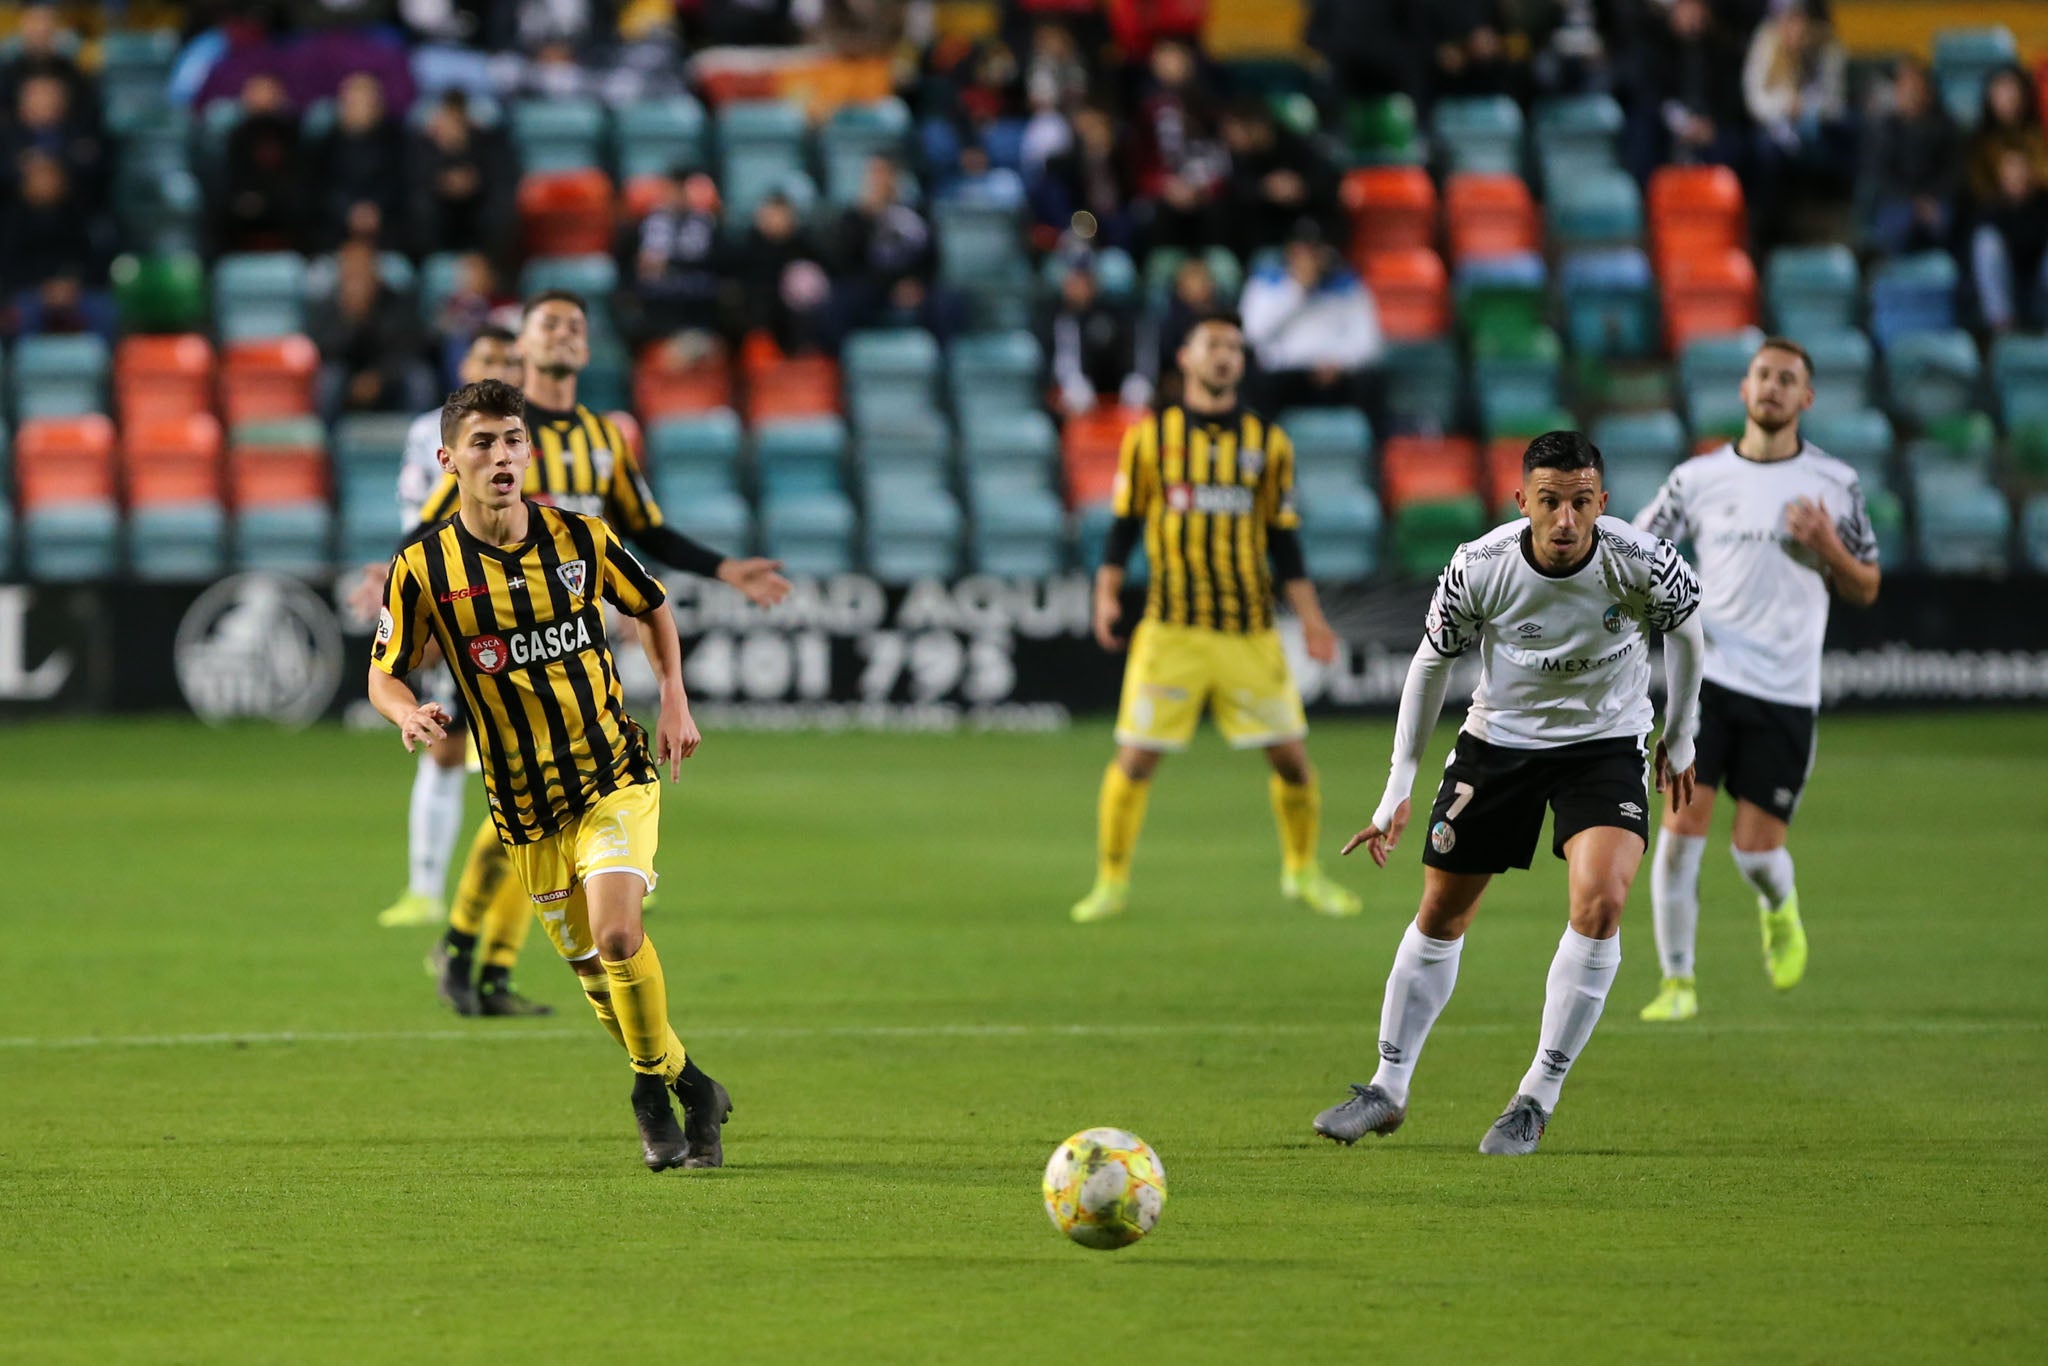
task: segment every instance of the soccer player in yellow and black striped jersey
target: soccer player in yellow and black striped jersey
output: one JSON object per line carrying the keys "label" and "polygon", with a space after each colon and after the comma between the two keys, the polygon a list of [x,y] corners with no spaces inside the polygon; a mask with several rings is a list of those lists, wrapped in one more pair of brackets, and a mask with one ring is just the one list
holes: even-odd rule
{"label": "soccer player in yellow and black striped jersey", "polygon": [[1305,749],[1306,718],[1273,622],[1275,577],[1301,623],[1307,650],[1319,662],[1333,660],[1337,644],[1304,568],[1294,499],[1293,450],[1283,431],[1237,402],[1245,366],[1244,335],[1234,315],[1214,314],[1197,321],[1178,355],[1184,397],[1141,419],[1124,437],[1114,494],[1115,520],[1095,583],[1094,628],[1098,641],[1112,652],[1125,646],[1116,634],[1128,559],[1142,537],[1151,571],[1145,614],[1132,636],[1116,732],[1117,753],[1104,774],[1099,801],[1098,871],[1095,886],[1070,912],[1081,924],[1120,914],[1127,902],[1131,861],[1154,773],[1165,753],[1184,748],[1207,707],[1230,745],[1264,750],[1273,771],[1269,789],[1282,849],[1282,893],[1328,915],[1356,914],[1361,901],[1321,873],[1315,854],[1320,806],[1318,781]]}
{"label": "soccer player in yellow and black striped jersey", "polygon": [[[726,582],[759,606],[773,606],[790,591],[777,562],[768,559],[724,556],[667,526],[635,454],[613,421],[577,401],[578,377],[590,362],[589,319],[585,301],[571,291],[537,292],[525,305],[518,343],[523,362],[531,458],[523,492],[532,500],[603,519],[650,557],[677,569]],[[532,918],[487,820],[474,836],[447,913],[447,929],[430,958],[439,996],[460,1014],[507,1015],[545,1014],[548,1009],[514,991],[510,976]],[[452,515],[457,500],[456,481],[445,473],[422,507],[421,524],[430,526]],[[385,912],[384,924],[432,923]]]}
{"label": "soccer player in yellow and black striped jersey", "polygon": [[[675,778],[700,741],[683,686],[680,640],[662,588],[601,519],[527,501],[520,488],[530,457],[523,394],[498,380],[459,389],[443,408],[441,463],[458,477],[458,510],[407,543],[392,563],[369,671],[369,700],[398,728],[408,750],[444,737],[450,713],[439,702],[421,702],[402,678],[423,662],[431,639],[449,662],[473,723],[494,827],[559,953],[577,973],[595,1012],[628,1052],[635,1077],[632,1101],[648,1168],[718,1166],[722,1161],[721,1125],[731,1109],[725,1090],[696,1067],[669,1026],[662,966],[642,927],[642,900],[653,885],[659,809],[658,762]],[[646,732],[626,714],[599,602],[632,617],[662,690],[651,753]],[[679,1127],[667,1096],[672,1086],[684,1106],[685,1124]]]}

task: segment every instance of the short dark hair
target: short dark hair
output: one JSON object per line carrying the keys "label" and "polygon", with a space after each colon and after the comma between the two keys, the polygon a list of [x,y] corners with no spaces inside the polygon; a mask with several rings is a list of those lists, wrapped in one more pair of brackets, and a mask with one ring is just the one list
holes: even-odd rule
{"label": "short dark hair", "polygon": [[511,344],[517,341],[517,335],[506,327],[493,323],[484,323],[477,328],[471,339],[471,346],[480,341],[488,341]]}
{"label": "short dark hair", "polygon": [[1581,431],[1557,430],[1544,433],[1530,442],[1523,457],[1523,473],[1525,477],[1539,469],[1546,468],[1570,472],[1589,468],[1601,474],[1604,483],[1604,464],[1600,451]]}
{"label": "short dark hair", "polygon": [[584,296],[577,292],[562,288],[551,288],[537,292],[525,301],[521,313],[522,322],[541,306],[550,302],[562,302],[572,305],[588,319],[589,308]]}
{"label": "short dark hair", "polygon": [[465,385],[449,395],[442,408],[440,422],[441,440],[444,448],[450,446],[463,419],[473,415],[501,418],[517,417],[523,420],[525,411],[525,397],[521,390],[500,380],[491,379]]}
{"label": "short dark hair", "polygon": [[1755,354],[1760,354],[1763,350],[1777,349],[1797,356],[1804,365],[1810,383],[1814,377],[1814,368],[1811,356],[1799,343],[1783,336],[1769,336],[1759,345]]}

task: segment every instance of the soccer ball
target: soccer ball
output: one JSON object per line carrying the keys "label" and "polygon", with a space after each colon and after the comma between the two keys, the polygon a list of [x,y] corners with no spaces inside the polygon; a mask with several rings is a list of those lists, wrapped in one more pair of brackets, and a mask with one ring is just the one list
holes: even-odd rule
{"label": "soccer ball", "polygon": [[1055,1227],[1079,1245],[1100,1250],[1114,1250],[1130,1245],[1152,1230],[1160,1216],[1167,1194],[1163,1168],[1155,1152],[1136,1135],[1116,1128],[1093,1128],[1074,1135],[1056,1148],[1046,1167],[1042,1187],[1045,1208]]}

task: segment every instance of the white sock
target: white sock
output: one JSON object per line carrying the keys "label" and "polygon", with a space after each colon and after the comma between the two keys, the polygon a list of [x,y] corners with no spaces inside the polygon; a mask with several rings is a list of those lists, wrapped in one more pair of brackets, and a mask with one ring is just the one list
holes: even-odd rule
{"label": "white sock", "polygon": [[1707,838],[1703,836],[1676,834],[1667,829],[1660,831],[1652,866],[1651,885],[1654,930],[1663,976],[1681,978],[1694,976],[1696,935],[1699,905],[1698,880]]}
{"label": "white sock", "polygon": [[1588,938],[1567,926],[1549,972],[1539,1045],[1535,1058],[1519,1086],[1519,1093],[1533,1097],[1547,1112],[1555,1110],[1565,1076],[1593,1034],[1621,959],[1619,935],[1604,939]]}
{"label": "white sock", "polygon": [[411,792],[408,822],[409,891],[439,899],[445,895],[446,877],[462,822],[464,790],[467,776],[462,765],[447,770],[439,766],[430,754],[421,754]]}
{"label": "white sock", "polygon": [[1371,1083],[1385,1089],[1397,1103],[1405,1104],[1412,1075],[1427,1035],[1454,990],[1463,940],[1438,940],[1425,935],[1412,921],[1399,945],[1387,982],[1383,1002],[1379,1046],[1380,1062]]}
{"label": "white sock", "polygon": [[1794,892],[1794,863],[1788,851],[1782,848],[1761,852],[1732,851],[1734,860],[1743,877],[1773,911],[1780,909]]}

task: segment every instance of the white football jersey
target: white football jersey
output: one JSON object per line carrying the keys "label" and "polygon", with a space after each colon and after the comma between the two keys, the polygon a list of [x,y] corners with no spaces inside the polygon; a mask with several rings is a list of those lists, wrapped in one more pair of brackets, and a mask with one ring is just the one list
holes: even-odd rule
{"label": "white football jersey", "polygon": [[1817,502],[1832,517],[1845,548],[1859,561],[1876,564],[1879,552],[1856,472],[1852,467],[1803,442],[1798,454],[1779,462],[1757,462],[1737,454],[1732,444],[1686,461],[1673,470],[1654,501],[1635,518],[1637,525],[1655,536],[1691,541],[1704,587],[1702,620],[1706,642],[1704,678],[1726,688],[1767,701],[1817,708],[1821,697],[1821,661],[1831,593],[1817,557],[1786,532],[1786,508],[1800,497]]}
{"label": "white football jersey", "polygon": [[440,425],[441,409],[437,407],[417,417],[408,430],[397,481],[397,495],[401,513],[400,533],[410,533],[418,527],[422,507],[437,485],[443,473],[437,458],[440,442]]}
{"label": "white football jersey", "polygon": [[1697,609],[1700,583],[1671,542],[1646,534],[1618,518],[1602,516],[1596,521],[1594,553],[1578,570],[1556,577],[1537,568],[1530,553],[1530,521],[1521,518],[1460,547],[1439,580],[1426,620],[1427,643],[1445,657],[1479,650],[1480,675],[1462,731],[1490,743],[1513,748],[1545,748],[1601,739],[1646,737],[1654,724],[1648,632],[1674,630]]}

